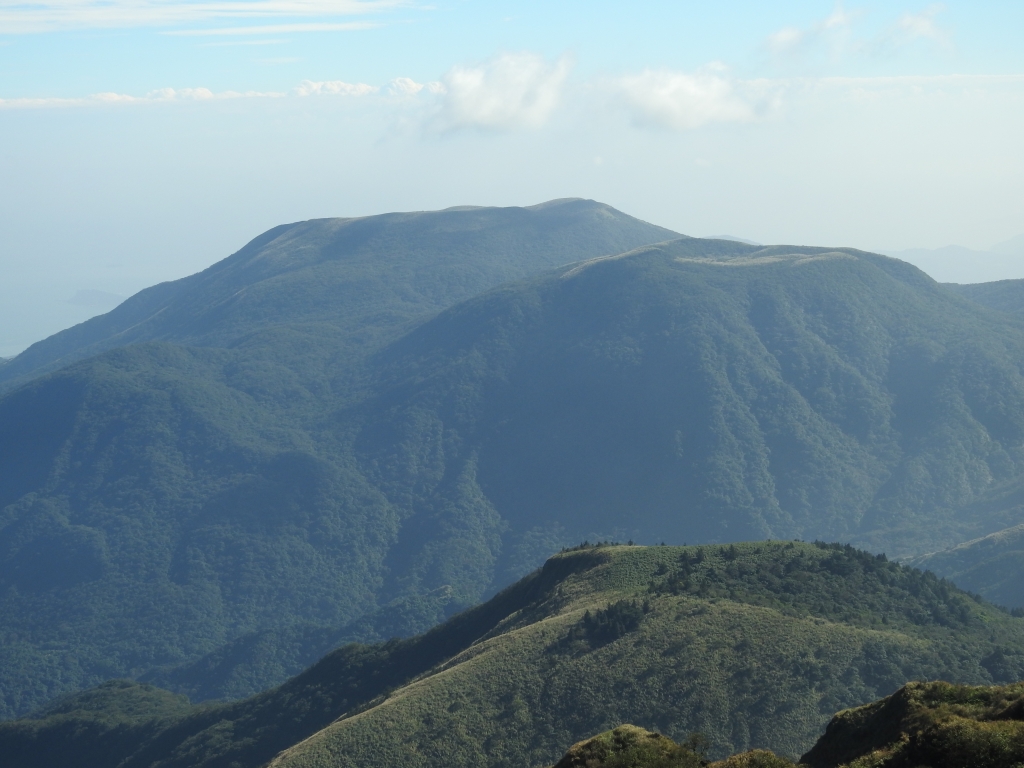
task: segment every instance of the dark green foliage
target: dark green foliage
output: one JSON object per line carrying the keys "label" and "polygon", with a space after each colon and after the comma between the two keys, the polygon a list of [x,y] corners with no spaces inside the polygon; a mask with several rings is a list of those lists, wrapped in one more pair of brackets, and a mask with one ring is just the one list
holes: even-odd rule
{"label": "dark green foliage", "polygon": [[558,644],[558,648],[572,648],[575,643],[584,642],[592,649],[616,640],[627,633],[638,629],[645,615],[651,611],[650,601],[626,600],[619,600],[593,612],[587,610],[578,624],[572,628]]}
{"label": "dark green foliage", "polygon": [[188,699],[157,688],[128,681],[116,680],[86,692],[58,700],[37,714],[39,719],[5,724],[0,732],[0,763],[6,766],[113,766],[138,745],[152,739],[173,720],[187,714],[189,707]]}
{"label": "dark green foliage", "polygon": [[699,734],[694,734],[683,743],[679,744],[660,734],[630,725],[623,725],[573,746],[553,768],[706,768],[795,768],[794,763],[765,750],[756,750],[730,757],[725,760],[712,763],[705,759],[706,740]]}
{"label": "dark green foliage", "polygon": [[[571,559],[554,561],[486,602],[415,638],[371,645],[349,644],[333,652],[279,688],[234,704],[216,704],[187,708],[187,700],[150,686],[115,683],[72,696],[25,719],[0,725],[0,754],[19,756],[4,767],[60,768],[74,763],[95,766],[167,766],[217,768],[263,764],[275,754],[325,726],[342,714],[353,714],[381,700],[388,693],[486,636],[505,618],[546,601],[561,580],[605,562],[602,558],[584,554]],[[140,703],[141,694],[155,695],[159,702],[171,701],[176,709]],[[103,720],[104,731],[98,734],[91,724]],[[120,736],[113,742],[104,735],[110,729]],[[168,714],[177,714],[176,721],[168,721]],[[127,723],[132,729],[122,734]]]}
{"label": "dark green foliage", "polygon": [[922,627],[939,626],[955,629],[965,628],[978,621],[974,609],[977,599],[957,589],[952,583],[933,574],[888,561],[884,555],[874,555],[847,545],[816,542],[813,546],[828,553],[823,557],[810,556],[806,548],[789,545],[777,551],[769,562],[736,563],[738,551],[734,544],[722,549],[719,557],[708,558],[703,548],[685,551],[674,568],[668,568],[651,583],[650,589],[653,594],[691,595],[703,598],[722,597],[771,607],[793,616],[813,615],[872,628],[904,626],[910,624]]}
{"label": "dark green foliage", "polygon": [[634,726],[624,725],[573,746],[553,768],[702,768],[707,765],[702,753],[692,748],[698,744],[697,740],[684,745],[678,744],[664,736]]}
{"label": "dark green foliage", "polygon": [[[1024,358],[1024,339],[1016,325],[969,307],[905,264],[856,252],[715,245],[686,240],[588,264],[485,295],[446,312],[402,339],[381,356],[382,390],[355,445],[383,487],[410,487],[410,465],[426,485],[413,502],[430,510],[456,504],[460,489],[438,478],[470,476],[512,530],[505,538],[517,544],[516,532],[542,529],[610,531],[620,539],[726,540],[747,537],[843,538],[899,555],[994,523],[1001,510],[960,517],[956,511],[1018,471],[1024,439],[1024,382],[1017,361]],[[456,535],[424,527],[413,538]],[[424,457],[436,457],[441,465],[424,467]],[[424,551],[423,572],[434,559]]]}

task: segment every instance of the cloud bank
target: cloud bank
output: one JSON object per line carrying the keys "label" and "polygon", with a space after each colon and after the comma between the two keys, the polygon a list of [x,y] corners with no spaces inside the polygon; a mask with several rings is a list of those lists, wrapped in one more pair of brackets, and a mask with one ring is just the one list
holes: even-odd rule
{"label": "cloud bank", "polygon": [[[325,18],[366,14],[411,5],[405,0],[77,0],[0,0],[0,29],[6,34],[29,34],[74,29],[126,28],[133,27],[168,27],[222,20]],[[291,31],[314,31],[339,25],[287,25]],[[221,30],[217,34],[243,34]]]}
{"label": "cloud bank", "polygon": [[338,80],[334,81],[316,81],[304,80],[294,90],[295,95],[302,97],[321,95],[364,96],[378,92],[379,88],[375,86],[363,83],[350,83]]}
{"label": "cloud bank", "polygon": [[0,99],[0,109],[21,109],[67,107],[81,107],[132,104],[148,104],[174,102],[216,101],[232,99],[265,98],[282,98],[288,95],[280,92],[232,91],[214,92],[206,88],[164,88],[153,91],[143,96],[136,96],[112,92],[102,92],[79,98],[63,98],[55,97]]}

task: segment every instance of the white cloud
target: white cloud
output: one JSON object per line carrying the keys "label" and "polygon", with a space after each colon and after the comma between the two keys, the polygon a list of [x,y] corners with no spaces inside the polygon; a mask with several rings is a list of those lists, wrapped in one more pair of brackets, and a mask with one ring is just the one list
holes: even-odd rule
{"label": "white cloud", "polygon": [[611,92],[625,104],[637,124],[681,130],[692,129],[712,122],[745,122],[753,120],[770,109],[778,99],[778,88],[767,81],[738,82],[728,78],[721,67],[713,66],[691,74],[668,70],[647,70],[637,75],[616,78],[610,82]]}
{"label": "white cloud", "polygon": [[382,25],[371,22],[350,22],[338,23],[316,22],[275,25],[258,25],[224,28],[209,28],[166,31],[161,34],[176,36],[212,36],[271,35],[315,32],[354,31],[372,29]]}
{"label": "white cloud", "polygon": [[301,97],[319,95],[363,96],[375,93],[380,89],[378,87],[363,83],[350,83],[342,81],[315,81],[303,80],[295,90],[295,94]]}
{"label": "white cloud", "polygon": [[778,30],[767,38],[766,45],[769,51],[776,56],[790,56],[825,50],[834,60],[850,53],[875,54],[903,46],[918,40],[927,40],[944,45],[949,45],[949,35],[936,22],[936,17],[945,9],[943,4],[933,4],[920,13],[904,13],[894,22],[870,35],[856,36],[853,26],[860,13],[846,11],[841,2],[837,3],[831,15],[804,28],[790,26]]}
{"label": "white cloud", "polygon": [[771,51],[775,53],[782,53],[793,49],[799,45],[806,37],[805,31],[795,27],[786,27],[770,35],[768,39],[768,46]]}
{"label": "white cloud", "polygon": [[897,36],[908,42],[919,39],[926,39],[946,45],[949,41],[948,34],[936,24],[935,18],[945,8],[940,3],[931,6],[921,13],[917,14],[904,13],[896,23]]}
{"label": "white cloud", "polygon": [[537,54],[525,53],[503,54],[477,66],[459,66],[452,68],[432,90],[442,97],[440,124],[446,130],[468,127],[501,130],[518,127],[536,127],[545,123],[560,103],[563,85],[571,67],[569,59],[564,56],[552,64]]}
{"label": "white cloud", "polygon": [[84,28],[170,27],[218,20],[324,18],[367,14],[410,5],[409,0],[99,0],[0,0],[0,28],[6,34],[25,34]]}
{"label": "white cloud", "polygon": [[166,88],[153,91],[144,96],[135,96],[113,92],[102,92],[79,98],[65,98],[53,97],[0,99],[0,109],[12,109],[97,106],[129,104],[148,104],[165,102],[208,101],[253,98],[281,98],[287,94],[277,92],[233,91],[213,92],[206,88]]}
{"label": "white cloud", "polygon": [[446,89],[442,83],[436,82],[419,83],[410,78],[404,77],[397,77],[388,82],[386,90],[389,95],[400,97],[411,97],[423,93],[434,95],[442,95],[446,93]]}
{"label": "white cloud", "polygon": [[291,41],[287,39],[258,39],[256,40],[236,40],[209,42],[200,44],[201,47],[225,47],[248,46],[260,46],[285,44]]}
{"label": "white cloud", "polygon": [[397,96],[411,96],[417,94],[426,87],[425,84],[418,83],[410,78],[404,77],[399,77],[391,80],[388,85],[387,89],[389,94]]}
{"label": "white cloud", "polygon": [[779,30],[768,37],[767,44],[770,51],[775,54],[788,54],[822,40],[829,40],[835,50],[843,45],[846,34],[856,16],[846,11],[841,2],[837,2],[831,15],[803,29],[790,26]]}

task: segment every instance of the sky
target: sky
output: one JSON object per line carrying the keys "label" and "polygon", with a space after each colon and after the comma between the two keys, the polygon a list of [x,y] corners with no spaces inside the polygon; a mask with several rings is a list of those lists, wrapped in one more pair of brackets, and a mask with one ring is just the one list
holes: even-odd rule
{"label": "sky", "polygon": [[[1024,233],[1024,2],[624,2],[436,0],[0,0],[0,358],[100,312],[142,288],[202,270],[276,224],[304,219],[473,205],[527,205],[558,197],[587,197],[691,236],[732,235],[761,242],[846,246],[891,252],[958,245],[981,253]],[[944,261],[911,254],[937,278],[968,282],[1024,275],[1024,244],[1019,258],[947,250]]]}

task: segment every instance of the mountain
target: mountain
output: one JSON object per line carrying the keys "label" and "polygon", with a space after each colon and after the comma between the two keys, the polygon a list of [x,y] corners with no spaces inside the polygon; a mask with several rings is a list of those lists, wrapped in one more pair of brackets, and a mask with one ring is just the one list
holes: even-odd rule
{"label": "mountain", "polygon": [[634,219],[608,206],[588,200],[563,199],[525,208],[460,207],[436,212],[396,213],[361,218],[312,220],[279,226],[257,237],[238,252],[196,275],[143,290],[110,312],[36,343],[0,371],[0,390],[103,351],[145,341],[161,341],[207,347],[281,347],[289,345],[329,345],[335,355],[345,354],[341,369],[352,366],[352,357],[394,336],[398,329],[500,283],[531,275],[543,269],[599,255],[618,253],[640,245],[679,237],[678,233]]}
{"label": "mountain", "polygon": [[762,245],[762,243],[739,237],[728,235],[709,235],[703,239],[713,239],[733,241],[751,245]]}
{"label": "mountain", "polygon": [[275,228],[201,274],[145,290],[109,313],[45,340],[0,367],[8,394],[0,400],[0,643],[0,718],[27,712],[55,696],[119,676],[152,676],[198,696],[245,696],[294,674],[342,639],[372,639],[421,631],[454,610],[431,589],[410,597],[382,591],[386,557],[402,520],[392,502],[363,477],[350,449],[346,426],[331,414],[359,397],[367,356],[440,308],[506,280],[570,261],[611,253],[676,235],[591,201],[563,200],[527,208],[477,208],[302,223]]}
{"label": "mountain", "polygon": [[74,765],[208,768],[269,763],[276,768],[332,765],[389,766],[552,765],[574,742],[630,721],[682,742],[693,732],[702,732],[712,758],[757,746],[796,756],[813,745],[832,712],[889,695],[910,679],[943,679],[975,685],[1016,680],[1024,673],[1024,623],[932,576],[846,546],[792,542],[759,542],[701,547],[586,546],[554,556],[543,567],[492,598],[418,637],[371,646],[351,645],[339,649],[284,685],[241,702],[188,707],[175,696],[140,683],[114,682],[64,699],[26,719],[0,724],[0,750],[10,768]]}
{"label": "mountain", "polygon": [[[120,675],[162,683],[196,698],[246,696],[292,675],[338,641],[412,634],[487,597],[540,564],[552,552],[586,538],[700,543],[771,537],[844,540],[901,558],[933,551],[1019,523],[1018,510],[991,501],[1024,482],[1024,335],[1016,321],[959,298],[908,264],[860,251],[747,244],[687,238],[589,259],[492,288],[429,317],[416,315],[487,282],[463,277],[481,246],[488,279],[499,280],[530,242],[512,236],[524,218],[601,249],[615,239],[664,233],[595,203],[572,201],[530,210],[461,210],[376,220],[373,259],[351,232],[352,262],[377,271],[363,302],[333,250],[287,245],[290,229],[269,235],[186,285],[153,291],[163,309],[122,316],[151,300],[140,294],[97,324],[33,351],[41,367],[103,346],[123,344],[23,384],[0,402],[0,597],[0,687],[6,717],[24,713],[57,696]],[[413,223],[431,236],[399,248]],[[555,234],[549,236],[542,258],[558,262]]]}
{"label": "mountain", "polygon": [[955,546],[945,550],[909,559],[908,563],[917,567],[931,570],[955,581],[959,586],[977,593],[995,603],[1016,608],[1024,608],[1024,525],[1018,525]]}
{"label": "mountain", "polygon": [[1024,232],[1008,240],[993,246],[990,250],[996,253],[1007,255],[1020,256],[1024,256]]}
{"label": "mountain", "polygon": [[[959,512],[1002,483],[1018,483],[1024,446],[1024,382],[1020,370],[1024,340],[1017,325],[953,296],[908,264],[861,252],[779,246],[761,248],[723,241],[681,240],[582,264],[497,289],[442,313],[378,354],[376,394],[345,419],[362,425],[353,442],[366,475],[392,499],[405,497],[411,516],[396,544],[414,585],[460,587],[458,574],[443,570],[455,557],[508,569],[540,542],[548,546],[566,535],[681,541],[725,541],[749,538],[824,538],[846,540],[900,557],[920,553],[1005,527],[1008,511],[978,507],[968,516]],[[472,586],[488,575],[466,569],[463,583]]]}
{"label": "mountain", "polygon": [[1018,315],[1024,315],[1024,279],[1018,279],[972,284],[947,284],[947,288],[964,297],[995,310]]}

